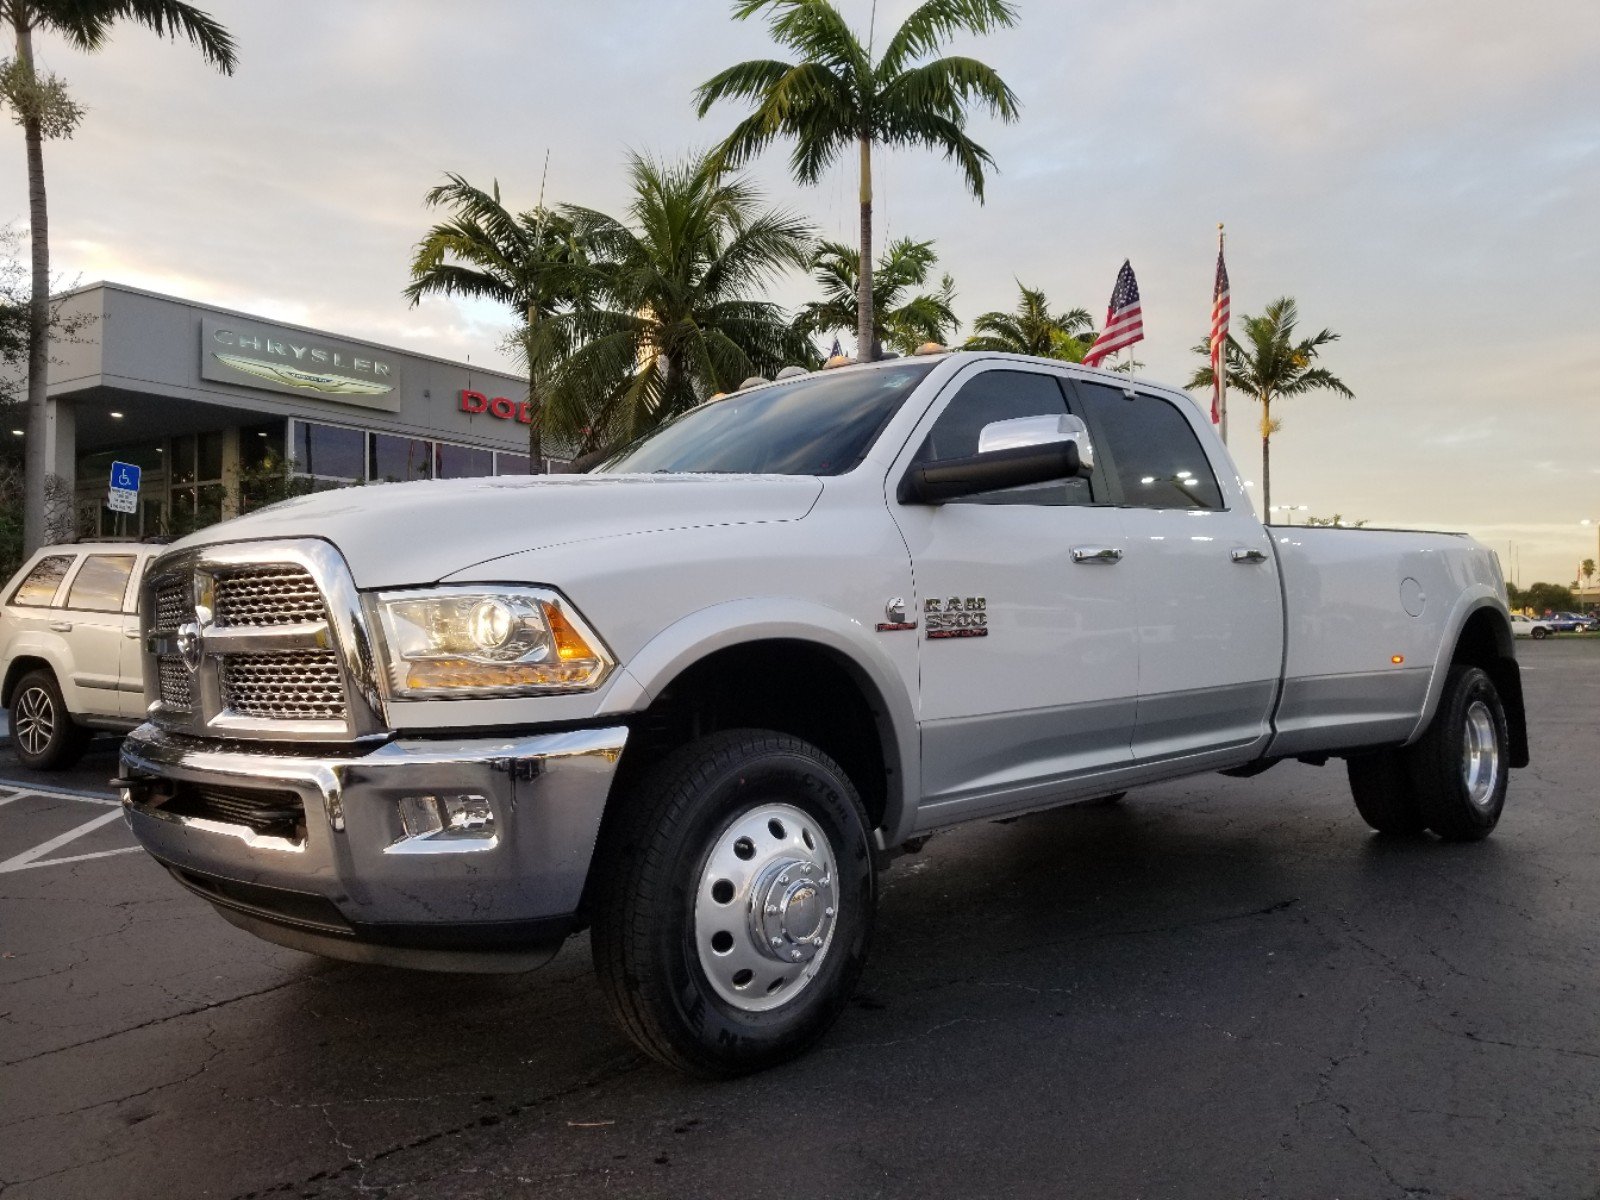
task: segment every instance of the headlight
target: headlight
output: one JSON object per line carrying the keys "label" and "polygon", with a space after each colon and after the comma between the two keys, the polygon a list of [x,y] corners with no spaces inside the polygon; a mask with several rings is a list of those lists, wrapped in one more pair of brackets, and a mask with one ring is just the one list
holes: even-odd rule
{"label": "headlight", "polygon": [[379,594],[375,601],[387,654],[390,694],[396,698],[505,696],[591,690],[603,680],[615,661],[560,594],[543,588],[463,587]]}

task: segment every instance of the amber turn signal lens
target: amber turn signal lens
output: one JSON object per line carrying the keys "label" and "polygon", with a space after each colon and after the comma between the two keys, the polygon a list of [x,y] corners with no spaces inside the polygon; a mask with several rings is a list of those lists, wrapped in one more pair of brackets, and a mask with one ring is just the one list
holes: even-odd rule
{"label": "amber turn signal lens", "polygon": [[1392,664],[1399,665],[1404,663],[1405,659],[1403,655],[1393,655],[1390,660]]}

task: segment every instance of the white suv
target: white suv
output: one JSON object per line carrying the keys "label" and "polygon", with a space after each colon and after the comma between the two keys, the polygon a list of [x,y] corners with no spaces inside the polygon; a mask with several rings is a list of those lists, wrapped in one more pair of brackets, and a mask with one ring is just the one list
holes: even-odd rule
{"label": "white suv", "polygon": [[65,768],[77,760],[95,729],[128,731],[145,718],[137,608],[138,584],[149,559],[161,547],[132,543],[85,543],[46,547],[36,552],[7,585],[0,617],[0,700],[9,712],[12,742],[22,765],[36,769]]}

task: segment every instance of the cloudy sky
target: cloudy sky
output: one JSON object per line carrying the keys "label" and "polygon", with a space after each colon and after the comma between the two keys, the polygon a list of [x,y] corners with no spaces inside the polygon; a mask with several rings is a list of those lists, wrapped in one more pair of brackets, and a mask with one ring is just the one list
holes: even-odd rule
{"label": "cloudy sky", "polygon": [[[1580,518],[1600,519],[1600,2],[1572,0],[1510,6],[1488,0],[1120,0],[1022,0],[1020,27],[958,48],[989,60],[1021,95],[1020,123],[974,125],[1000,166],[980,207],[945,163],[920,152],[889,154],[878,170],[880,231],[935,239],[964,318],[1015,303],[1015,278],[1101,316],[1120,260],[1131,257],[1143,291],[1150,376],[1182,383],[1207,325],[1217,221],[1227,222],[1235,314],[1287,293],[1298,298],[1306,325],[1343,334],[1325,361],[1358,395],[1287,401],[1273,451],[1275,501],[1381,524],[1467,529],[1517,563],[1520,580],[1570,580],[1597,543]],[[232,79],[211,73],[191,51],[130,28],[94,58],[47,40],[40,58],[67,78],[90,114],[75,139],[46,147],[55,263],[69,279],[109,279],[457,359],[502,363],[503,313],[435,300],[411,310],[402,299],[409,250],[429,221],[420,198],[447,170],[500,186],[514,205],[533,205],[548,150],[548,198],[617,211],[626,201],[622,164],[629,149],[670,156],[710,145],[735,119],[732,109],[694,118],[691,89],[727,63],[768,53],[760,22],[732,23],[725,0],[210,0],[208,7],[236,35],[242,66]],[[791,184],[778,151],[753,170],[774,202],[806,213],[828,236],[851,237],[855,181],[845,166],[811,189]],[[27,203],[20,134],[0,160],[0,218],[26,225]],[[1234,407],[1233,447],[1248,479],[1259,475],[1259,447],[1243,404]],[[879,0],[878,28],[897,23],[912,0]],[[873,0],[839,0],[848,18],[865,26]],[[806,295],[796,278],[777,297],[791,305]]]}

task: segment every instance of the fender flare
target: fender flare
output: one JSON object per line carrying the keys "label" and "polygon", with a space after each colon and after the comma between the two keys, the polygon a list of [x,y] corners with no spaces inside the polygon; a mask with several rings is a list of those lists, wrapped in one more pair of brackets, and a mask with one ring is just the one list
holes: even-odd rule
{"label": "fender flare", "polygon": [[[1435,659],[1422,711],[1417,723],[1403,744],[1410,745],[1419,739],[1430,725],[1437,711],[1454,652],[1467,622],[1479,610],[1492,609],[1498,613],[1504,627],[1504,644],[1514,647],[1507,610],[1499,594],[1486,586],[1471,587],[1458,597],[1445,625],[1445,632]],[[1515,660],[1514,651],[1509,657]]]}
{"label": "fender flare", "polygon": [[833,652],[862,688],[881,716],[879,732],[886,762],[891,771],[880,838],[884,849],[898,844],[910,834],[920,793],[920,734],[912,699],[895,665],[859,621],[826,606],[789,596],[727,601],[687,614],[654,636],[624,665],[627,681],[620,679],[608,692],[597,716],[635,712],[653,703],[667,686],[685,670],[717,651],[758,641],[781,640],[806,642]]}

